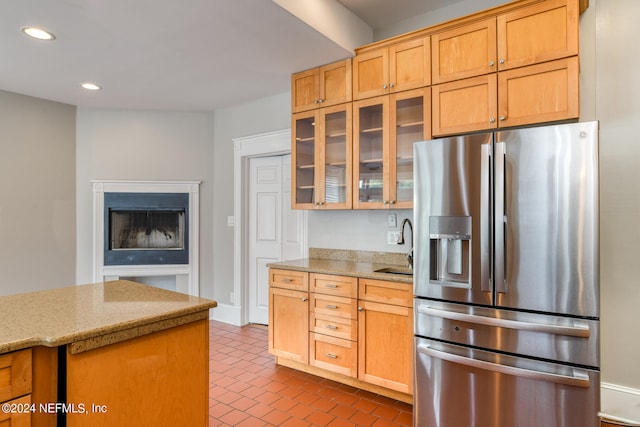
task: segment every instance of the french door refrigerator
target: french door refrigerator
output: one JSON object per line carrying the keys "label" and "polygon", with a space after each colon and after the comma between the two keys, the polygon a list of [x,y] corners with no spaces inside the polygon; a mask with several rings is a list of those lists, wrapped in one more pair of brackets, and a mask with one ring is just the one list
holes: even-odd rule
{"label": "french door refrigerator", "polygon": [[414,144],[415,225],[414,316],[415,343],[414,426],[438,427],[597,427],[600,389],[599,368],[599,287],[598,122],[588,122],[513,130],[424,141]]}

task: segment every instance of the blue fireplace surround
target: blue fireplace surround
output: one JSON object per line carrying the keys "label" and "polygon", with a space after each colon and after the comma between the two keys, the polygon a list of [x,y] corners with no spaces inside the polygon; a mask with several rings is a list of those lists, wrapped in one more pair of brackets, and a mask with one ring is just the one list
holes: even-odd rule
{"label": "blue fireplace surround", "polygon": [[[189,193],[126,193],[104,192],[104,265],[149,265],[172,264],[189,264]],[[133,249],[121,250],[115,250],[111,246],[111,211],[135,211],[184,212],[184,244],[182,249],[165,249],[161,248],[137,250]]]}

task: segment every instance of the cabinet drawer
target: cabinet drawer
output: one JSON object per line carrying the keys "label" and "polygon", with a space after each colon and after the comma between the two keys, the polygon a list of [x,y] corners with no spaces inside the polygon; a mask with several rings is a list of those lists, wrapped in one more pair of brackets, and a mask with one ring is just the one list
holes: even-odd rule
{"label": "cabinet drawer", "polygon": [[310,310],[314,313],[343,318],[352,319],[357,319],[357,307],[354,299],[329,295],[315,294],[311,293],[310,298],[311,306]]}
{"label": "cabinet drawer", "polygon": [[11,408],[11,411],[0,411],[0,425],[10,427],[27,427],[31,426],[31,412],[24,408],[28,408],[31,403],[31,396],[28,395],[5,403],[9,405],[16,405],[16,409]]}
{"label": "cabinet drawer", "polygon": [[374,302],[397,305],[405,307],[413,307],[413,284],[396,282],[367,279],[360,279],[359,286],[359,299]]}
{"label": "cabinet drawer", "polygon": [[311,291],[316,293],[340,296],[350,298],[357,298],[357,278],[351,277],[333,275],[319,274],[312,273],[310,276],[310,285]]}
{"label": "cabinet drawer", "polygon": [[356,320],[316,313],[310,313],[310,324],[309,328],[311,332],[332,336],[338,338],[346,339],[355,341],[357,338],[357,322]]}
{"label": "cabinet drawer", "polygon": [[6,401],[31,393],[32,387],[32,349],[26,349],[6,354],[0,356],[0,402]]}
{"label": "cabinet drawer", "polygon": [[313,333],[310,333],[310,365],[314,366],[345,375],[353,377],[357,377],[357,343],[352,341]]}
{"label": "cabinet drawer", "polygon": [[270,269],[269,274],[269,283],[271,287],[273,287],[303,291],[308,291],[309,287],[309,273],[297,271],[288,270]]}

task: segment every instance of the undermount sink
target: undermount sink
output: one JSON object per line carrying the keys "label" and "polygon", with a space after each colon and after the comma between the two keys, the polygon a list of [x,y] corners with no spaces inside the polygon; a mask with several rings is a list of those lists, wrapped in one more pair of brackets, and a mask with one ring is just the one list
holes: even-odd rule
{"label": "undermount sink", "polygon": [[413,275],[413,270],[407,268],[395,267],[387,267],[379,269],[373,271],[377,273],[395,274],[411,276]]}

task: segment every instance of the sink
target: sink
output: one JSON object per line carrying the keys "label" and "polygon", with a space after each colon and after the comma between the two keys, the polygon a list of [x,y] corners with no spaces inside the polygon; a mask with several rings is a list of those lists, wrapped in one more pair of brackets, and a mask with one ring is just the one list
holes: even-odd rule
{"label": "sink", "polygon": [[413,276],[413,270],[409,269],[410,268],[392,267],[387,267],[379,269],[373,271],[377,273],[395,274],[411,276]]}

